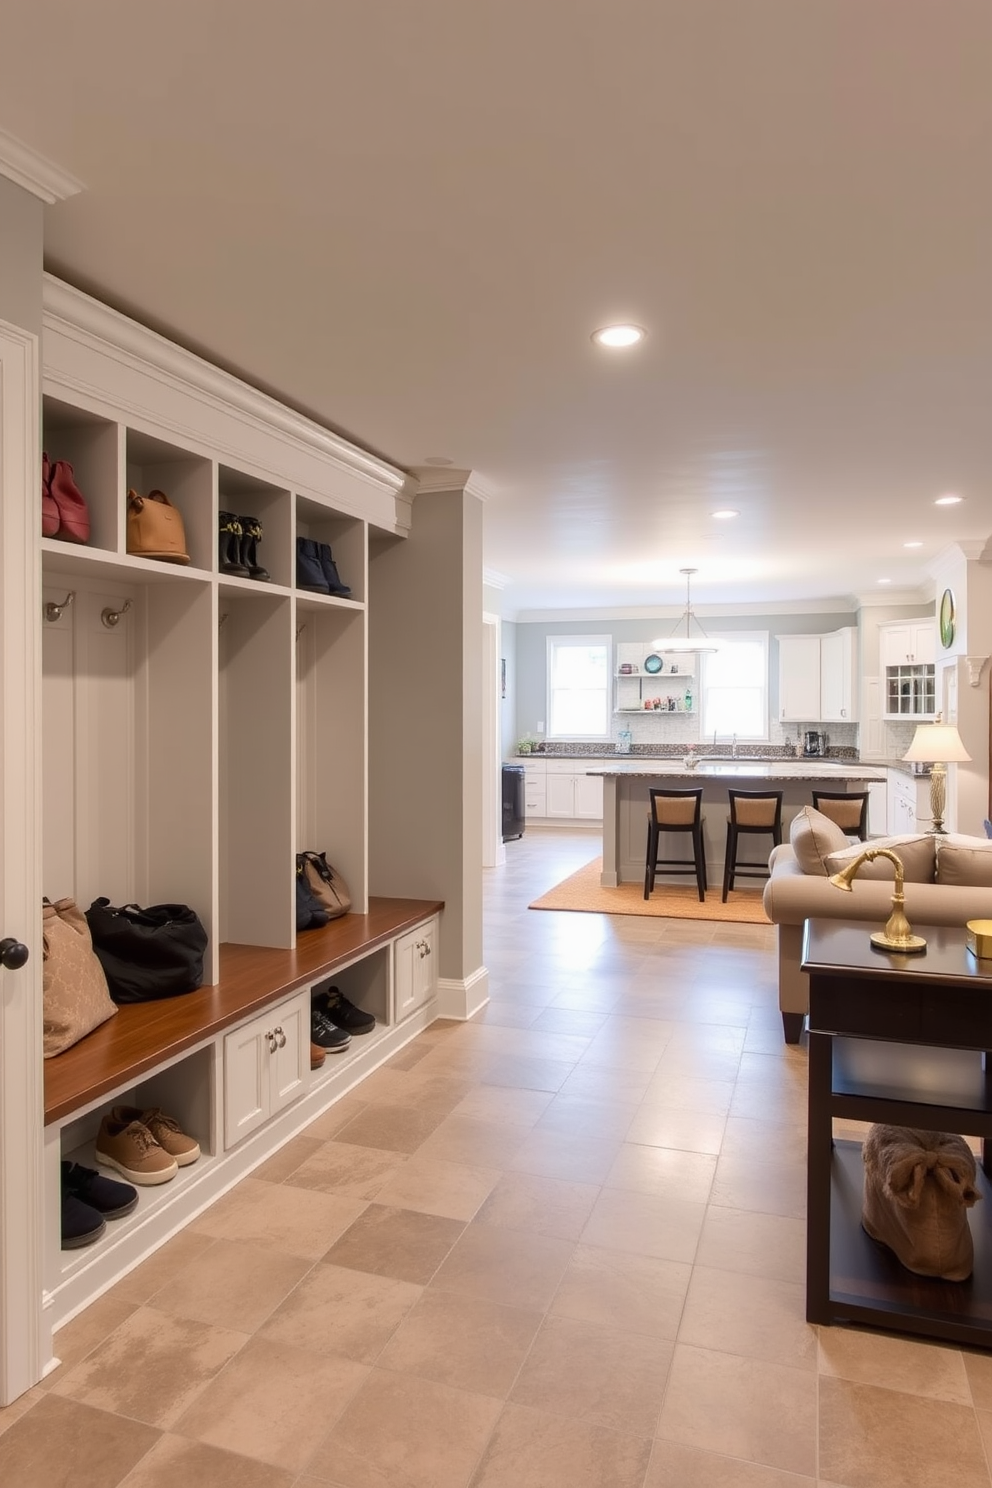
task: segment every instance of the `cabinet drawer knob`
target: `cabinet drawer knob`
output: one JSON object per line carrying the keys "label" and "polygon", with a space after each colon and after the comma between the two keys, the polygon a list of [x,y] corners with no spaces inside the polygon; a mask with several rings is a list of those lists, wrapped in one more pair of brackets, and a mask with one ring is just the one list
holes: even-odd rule
{"label": "cabinet drawer knob", "polygon": [[274,1032],[277,1047],[282,1048],[286,1046],[287,1040],[286,1036],[281,1026],[277,1026]]}

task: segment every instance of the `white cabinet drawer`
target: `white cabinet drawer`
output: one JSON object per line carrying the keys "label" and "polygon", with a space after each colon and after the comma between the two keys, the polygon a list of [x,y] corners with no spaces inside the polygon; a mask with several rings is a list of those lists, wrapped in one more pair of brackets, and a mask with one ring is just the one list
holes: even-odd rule
{"label": "white cabinet drawer", "polygon": [[426,1003],[435,994],[437,977],[436,964],[437,920],[433,919],[396,940],[394,955],[394,1021],[400,1021]]}
{"label": "white cabinet drawer", "polygon": [[309,1086],[310,995],[307,989],[224,1036],[224,1148],[231,1148],[305,1093]]}

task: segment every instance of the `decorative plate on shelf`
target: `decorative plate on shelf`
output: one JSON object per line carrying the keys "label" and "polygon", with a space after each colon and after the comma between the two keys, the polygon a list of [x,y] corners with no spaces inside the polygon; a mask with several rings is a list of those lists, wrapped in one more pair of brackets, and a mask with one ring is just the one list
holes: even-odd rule
{"label": "decorative plate on shelf", "polygon": [[946,649],[952,645],[955,634],[955,603],[953,593],[950,588],[946,588],[940,601],[939,616],[939,633],[942,646]]}
{"label": "decorative plate on shelf", "polygon": [[655,654],[651,654],[645,658],[643,666],[646,673],[653,674],[660,673],[663,669],[663,662],[661,657]]}

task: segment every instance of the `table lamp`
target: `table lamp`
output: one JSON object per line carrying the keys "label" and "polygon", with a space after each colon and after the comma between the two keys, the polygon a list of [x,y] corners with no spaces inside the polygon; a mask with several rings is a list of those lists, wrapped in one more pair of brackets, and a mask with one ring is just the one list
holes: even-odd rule
{"label": "table lamp", "polygon": [[930,785],[930,800],[933,834],[944,834],[943,818],[946,800],[946,764],[950,762],[965,762],[971,759],[964,747],[955,725],[942,722],[939,713],[934,722],[917,725],[913,740],[903,759],[910,762],[925,762],[931,764]]}

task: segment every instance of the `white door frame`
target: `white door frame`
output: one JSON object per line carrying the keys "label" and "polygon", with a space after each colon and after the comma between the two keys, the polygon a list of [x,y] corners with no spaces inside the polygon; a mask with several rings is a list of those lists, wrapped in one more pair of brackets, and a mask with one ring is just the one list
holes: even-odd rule
{"label": "white door frame", "polygon": [[500,721],[500,618],[495,614],[483,612],[482,677],[482,865],[485,869],[505,863],[505,850],[502,840],[501,749]]}
{"label": "white door frame", "polygon": [[40,743],[41,739],[40,632],[41,627],[40,490],[40,356],[38,336],[0,320],[0,822],[0,935],[24,942],[31,956],[22,970],[0,970],[0,1405],[8,1404],[38,1381],[50,1361],[51,1343],[43,1327],[43,1257],[44,1249],[42,987]]}

